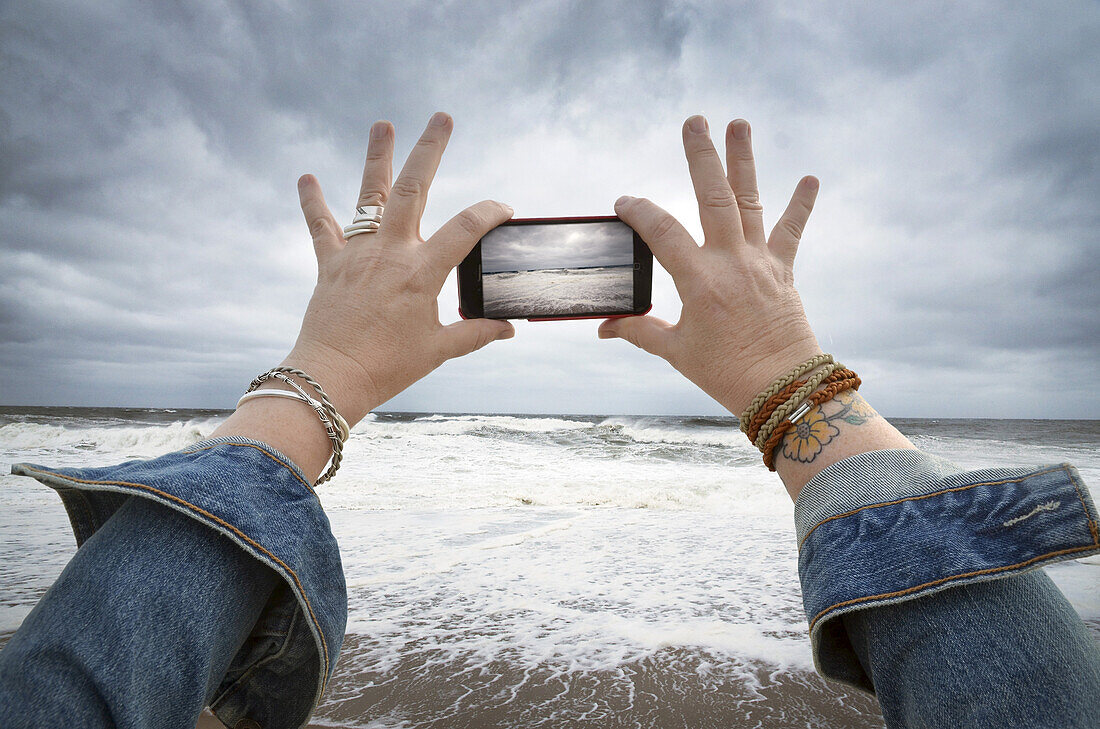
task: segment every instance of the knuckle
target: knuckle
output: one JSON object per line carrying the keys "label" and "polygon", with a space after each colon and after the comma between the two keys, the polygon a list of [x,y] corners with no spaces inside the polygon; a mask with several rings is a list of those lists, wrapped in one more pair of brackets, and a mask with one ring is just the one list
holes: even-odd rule
{"label": "knuckle", "polygon": [[784,218],[780,223],[782,230],[789,234],[796,240],[800,240],[804,230],[804,226],[803,222],[794,218]]}
{"label": "knuckle", "polygon": [[495,339],[493,332],[486,328],[479,332],[474,347],[476,351],[490,344]]}
{"label": "knuckle", "polygon": [[318,217],[310,220],[308,225],[311,236],[314,240],[324,237],[328,232],[329,228],[328,221],[322,217]]}
{"label": "knuckle", "polygon": [[671,215],[666,213],[658,219],[653,227],[653,234],[656,239],[663,239],[671,236],[676,227],[676,219]]}
{"label": "knuckle", "polygon": [[718,154],[716,149],[711,143],[701,142],[699,146],[694,148],[690,153],[691,157],[697,161],[705,161],[714,159],[718,159]]}
{"label": "knuckle", "polygon": [[754,190],[736,194],[737,203],[739,207],[744,210],[762,211],[763,207],[760,201],[758,192]]}
{"label": "knuckle", "polygon": [[386,192],[380,188],[362,190],[358,202],[358,206],[364,206],[384,204],[386,200]]}
{"label": "knuckle", "polygon": [[416,144],[417,147],[423,149],[436,149],[442,147],[443,141],[439,135],[429,134],[419,138]]}
{"label": "knuckle", "polygon": [[637,333],[633,327],[625,326],[620,327],[619,333],[620,337],[624,339],[635,347],[641,348],[638,338]]}
{"label": "knuckle", "polygon": [[397,180],[393,186],[391,194],[401,197],[416,197],[420,195],[424,188],[423,182],[416,178],[403,177]]}
{"label": "knuckle", "polygon": [[465,210],[457,215],[455,221],[457,226],[463,233],[472,238],[479,238],[485,226],[482,217],[477,213],[470,210]]}
{"label": "knuckle", "polygon": [[705,206],[712,207],[730,207],[736,204],[736,199],[732,191],[728,185],[716,185],[705,190],[701,197],[701,201]]}

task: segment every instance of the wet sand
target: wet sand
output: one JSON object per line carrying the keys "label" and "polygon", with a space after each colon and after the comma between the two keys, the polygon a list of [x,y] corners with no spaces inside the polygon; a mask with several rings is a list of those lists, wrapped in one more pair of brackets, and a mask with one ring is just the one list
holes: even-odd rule
{"label": "wet sand", "polygon": [[499,662],[470,666],[425,652],[401,660],[384,674],[354,670],[370,640],[349,634],[344,643],[344,652],[328,691],[310,726],[353,728],[415,727],[419,729],[533,727],[716,727],[884,727],[874,698],[826,681],[810,672],[778,672],[765,666],[741,666],[733,673],[723,669],[698,650],[671,647],[640,661],[601,671],[566,671],[550,669],[525,669]]}

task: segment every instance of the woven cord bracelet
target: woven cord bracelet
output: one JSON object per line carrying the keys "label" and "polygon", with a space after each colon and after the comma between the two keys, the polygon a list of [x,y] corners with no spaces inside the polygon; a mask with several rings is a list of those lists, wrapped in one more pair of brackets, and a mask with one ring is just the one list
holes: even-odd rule
{"label": "woven cord bracelet", "polygon": [[806,380],[798,379],[788,385],[781,391],[769,398],[754,417],[749,425],[747,434],[750,441],[755,442],[760,430],[777,407],[791,398],[798,389],[805,385]]}
{"label": "woven cord bracelet", "polygon": [[822,365],[832,363],[833,359],[831,354],[820,354],[807,360],[794,368],[785,375],[777,379],[766,389],[757,395],[740,417],[740,427],[743,432],[748,432],[749,425],[756,416],[765,402],[787,387],[792,382]]}
{"label": "woven cord bracelet", "polygon": [[758,433],[754,445],[761,450],[775,428],[789,414],[802,405],[809,395],[820,386],[822,382],[832,374],[835,370],[844,368],[840,363],[833,361],[828,363],[814,375],[808,378],[805,384],[800,388],[785,402],[775,410]]}
{"label": "woven cord bracelet", "polygon": [[[850,389],[858,390],[862,380],[852,370],[844,370],[845,374],[842,379],[832,383],[822,390],[810,396],[809,401],[811,407],[818,406],[832,399],[838,394]],[[770,471],[775,471],[775,452],[788,431],[797,427],[797,419],[788,419],[783,422],[775,430],[763,449],[763,461]]]}

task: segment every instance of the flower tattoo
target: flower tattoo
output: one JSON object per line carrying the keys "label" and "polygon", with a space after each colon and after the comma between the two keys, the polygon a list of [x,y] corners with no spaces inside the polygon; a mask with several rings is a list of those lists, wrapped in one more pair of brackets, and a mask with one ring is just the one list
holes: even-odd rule
{"label": "flower tattoo", "polygon": [[[804,463],[811,463],[826,446],[841,432],[833,423],[839,420],[851,425],[860,425],[878,417],[876,411],[857,394],[849,390],[840,393],[831,401],[812,407],[795,426],[783,437],[782,457]],[[826,414],[825,406],[831,404],[840,406],[839,410],[831,414]]]}
{"label": "flower tattoo", "polygon": [[839,434],[839,430],[829,422],[819,406],[811,409],[798,423],[788,436],[784,439],[783,455],[787,458],[805,463],[811,462],[834,437]]}

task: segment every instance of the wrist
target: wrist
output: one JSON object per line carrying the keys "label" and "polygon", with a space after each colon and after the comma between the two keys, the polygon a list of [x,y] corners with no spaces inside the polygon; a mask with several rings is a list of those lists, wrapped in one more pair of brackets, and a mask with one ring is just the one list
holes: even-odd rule
{"label": "wrist", "polygon": [[331,347],[312,345],[307,349],[296,346],[279,365],[295,368],[307,373],[320,384],[338,412],[351,428],[382,402],[376,401],[375,390],[371,378],[363,366],[341,351]]}
{"label": "wrist", "polygon": [[801,363],[823,352],[814,335],[810,333],[803,337],[793,341],[744,367],[729,389],[728,394],[720,403],[735,416],[739,417],[757,395],[767,389],[772,382]]}

